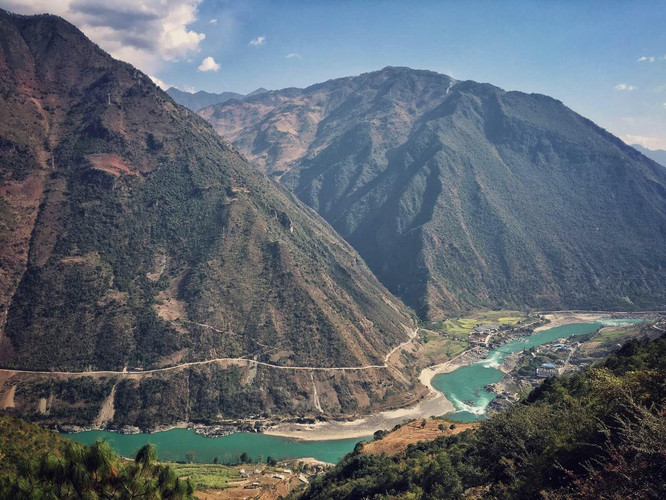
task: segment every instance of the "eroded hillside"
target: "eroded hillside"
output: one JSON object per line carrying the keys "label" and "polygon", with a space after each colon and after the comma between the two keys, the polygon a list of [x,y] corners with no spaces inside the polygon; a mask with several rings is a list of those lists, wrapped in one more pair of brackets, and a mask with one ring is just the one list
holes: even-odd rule
{"label": "eroded hillside", "polygon": [[[154,414],[156,421],[237,414],[243,407],[253,412],[314,410],[313,382],[308,371],[272,371],[267,365],[324,367],[382,365],[385,354],[408,337],[414,323],[405,307],[379,283],[353,249],[314,212],[274,182],[255,170],[199,116],[177,105],[145,75],[129,65],[113,60],[70,24],[54,16],[25,17],[0,12],[0,168],[0,256],[2,365],[9,368],[64,372],[144,370],[216,359],[248,358],[267,364],[261,368],[220,364],[143,376],[143,415]],[[78,398],[66,392],[76,385],[79,399],[96,402],[78,417],[92,421],[113,386],[117,406],[137,391],[131,380],[94,376],[81,385],[30,375],[30,385],[17,373],[5,380],[2,390],[18,410],[45,415],[60,404],[62,413]],[[389,391],[411,386],[411,382],[387,372],[354,382],[354,391],[339,382],[321,396],[321,405],[333,412],[369,407]],[[168,400],[171,412],[154,413]],[[133,415],[126,423],[137,423],[141,416]]]}

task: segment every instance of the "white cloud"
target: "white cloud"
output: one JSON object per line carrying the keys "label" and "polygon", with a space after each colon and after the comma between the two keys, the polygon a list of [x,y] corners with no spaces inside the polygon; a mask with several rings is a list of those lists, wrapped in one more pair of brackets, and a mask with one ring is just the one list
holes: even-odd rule
{"label": "white cloud", "polygon": [[249,45],[254,46],[261,46],[265,44],[266,43],[266,39],[265,36],[258,36],[258,37],[254,39],[249,42]]}
{"label": "white cloud", "polygon": [[0,0],[0,6],[14,12],[25,14],[50,13],[61,16],[78,27],[91,39],[116,58],[124,60],[149,73],[154,73],[166,61],[174,61],[187,57],[189,53],[198,52],[200,43],[206,36],[187,27],[196,20],[197,8],[202,0],[117,0],[111,2],[100,2],[96,0]]}
{"label": "white cloud", "polygon": [[216,72],[221,68],[220,64],[216,63],[213,57],[209,56],[202,60],[202,63],[198,66],[198,70],[203,72],[212,71]]}
{"label": "white cloud", "polygon": [[666,149],[666,138],[650,137],[646,136],[628,135],[624,135],[620,137],[625,143],[630,145],[635,144],[639,144],[642,146],[652,150],[662,149]]}
{"label": "white cloud", "polygon": [[294,58],[298,59],[302,59],[301,55],[297,53],[290,53],[286,55],[285,58],[290,59],[294,59]]}
{"label": "white cloud", "polygon": [[217,24],[218,20],[219,19],[213,18],[215,19],[212,19],[208,22],[211,24]]}
{"label": "white cloud", "polygon": [[158,86],[163,90],[167,90],[169,88],[173,86],[171,85],[166,83],[162,80],[154,76],[150,75],[148,75],[151,80]]}
{"label": "white cloud", "polygon": [[622,83],[620,83],[614,87],[616,91],[630,91],[637,90],[635,89],[638,88],[633,85]]}
{"label": "white cloud", "polygon": [[638,60],[638,62],[647,62],[651,63],[655,61],[655,57],[651,56],[641,56]]}

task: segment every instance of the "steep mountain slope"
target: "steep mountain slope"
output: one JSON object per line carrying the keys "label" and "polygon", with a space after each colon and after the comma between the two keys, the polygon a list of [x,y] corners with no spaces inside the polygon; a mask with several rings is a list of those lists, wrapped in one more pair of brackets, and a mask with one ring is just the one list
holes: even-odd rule
{"label": "steep mountain slope", "polygon": [[[193,111],[198,111],[206,107],[216,104],[225,102],[231,99],[244,99],[245,95],[233,92],[211,93],[204,91],[199,91],[194,93],[182,91],[171,86],[166,92],[174,101],[188,108]],[[251,97],[268,91],[265,88],[260,88],[246,95]]]}
{"label": "steep mountain slope", "polygon": [[[0,266],[2,363],[5,367],[61,371],[142,369],[220,358],[247,358],[282,366],[360,366],[381,364],[391,348],[406,339],[413,322],[405,308],[378,282],[355,252],[317,214],[254,169],[199,116],[177,105],[137,69],[112,59],[69,23],[52,16],[17,16],[0,11]],[[277,393],[266,391],[271,376],[257,376],[257,366],[232,367],[233,376],[218,366],[197,366],[201,403],[214,415],[239,410],[219,407],[219,388],[229,391],[242,384],[256,411],[272,407],[276,398],[310,406],[314,382],[308,372],[280,371]],[[197,415],[186,383],[171,414]],[[28,407],[36,401],[19,387],[16,400]],[[381,394],[396,380],[383,372]],[[282,386],[307,381],[297,394]],[[324,399],[340,410],[334,391]],[[50,389],[40,389],[32,396],[49,398]],[[102,380],[104,391],[112,387]]]}
{"label": "steep mountain slope", "polygon": [[640,152],[649,158],[663,166],[666,167],[666,150],[653,150],[649,149],[637,144],[631,145]]}
{"label": "steep mountain slope", "polygon": [[303,89],[287,89],[207,108],[200,112],[224,136],[230,139],[257,167],[275,177],[328,220],[334,228],[354,246],[385,285],[425,317],[436,318],[445,313],[476,306],[500,306],[554,308],[622,308],[663,306],[666,302],[666,170],[552,98],[541,95],[505,91],[491,85],[457,81],[440,74],[403,68],[386,68],[380,71],[326,82]]}

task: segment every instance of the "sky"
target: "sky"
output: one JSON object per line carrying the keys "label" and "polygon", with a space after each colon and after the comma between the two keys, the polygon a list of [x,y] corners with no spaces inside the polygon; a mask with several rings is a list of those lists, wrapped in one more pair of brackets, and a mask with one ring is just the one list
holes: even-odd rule
{"label": "sky", "polygon": [[494,0],[440,1],[255,0],[0,0],[0,7],[23,14],[52,12],[70,21],[113,56],[135,65],[164,87],[172,85],[182,90],[230,91],[247,93],[257,88],[303,87],[333,78],[354,75],[395,65],[437,71],[461,80],[488,82],[503,88],[550,95],[630,143],[637,143],[652,149],[666,149],[666,0]]}

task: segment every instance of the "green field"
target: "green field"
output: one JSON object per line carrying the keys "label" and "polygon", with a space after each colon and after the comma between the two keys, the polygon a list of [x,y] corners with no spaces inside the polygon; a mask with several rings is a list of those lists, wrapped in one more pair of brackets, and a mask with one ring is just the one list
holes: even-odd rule
{"label": "green field", "polygon": [[622,328],[605,328],[599,331],[598,335],[594,336],[592,340],[600,342],[604,344],[616,343],[622,338],[630,335],[634,330],[634,328],[629,328],[626,327]]}
{"label": "green field", "polygon": [[[233,468],[224,465],[208,464],[193,464],[171,463],[165,463],[175,471],[179,478],[190,478],[197,489],[221,489],[225,488],[229,485],[229,481],[240,478],[238,472]],[[249,469],[254,466],[248,465]]]}
{"label": "green field", "polygon": [[449,357],[453,357],[464,351],[470,345],[466,342],[461,341],[449,340],[442,345],[440,352],[444,353]]}
{"label": "green field", "polygon": [[432,329],[463,338],[468,337],[476,325],[489,324],[503,324],[512,326],[525,319],[525,315],[517,311],[481,311],[467,317],[455,318],[449,318],[443,321],[428,325]]}

